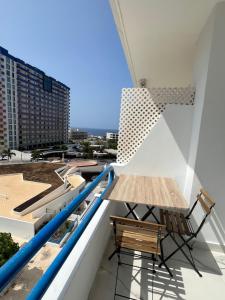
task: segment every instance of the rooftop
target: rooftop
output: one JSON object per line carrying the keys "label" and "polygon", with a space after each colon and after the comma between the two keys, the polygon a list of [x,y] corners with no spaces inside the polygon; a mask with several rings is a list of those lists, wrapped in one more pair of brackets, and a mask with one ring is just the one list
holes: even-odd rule
{"label": "rooftop", "polygon": [[23,208],[32,202],[33,203],[37,201],[41,198],[48,194],[63,184],[62,180],[60,178],[55,172],[55,170],[65,165],[62,164],[39,163],[31,163],[27,164],[19,164],[7,165],[1,166],[0,171],[0,192],[1,214],[2,216],[9,217],[13,219],[20,219],[31,222],[35,222],[36,220],[32,218],[31,214],[27,214],[23,216],[18,215],[13,212],[13,209],[18,208]]}
{"label": "rooftop", "polygon": [[10,165],[2,165],[0,169],[0,175],[13,174],[18,173],[22,173],[23,175],[24,180],[32,181],[37,182],[46,183],[51,185],[50,189],[45,193],[47,194],[54,190],[61,185],[62,185],[62,181],[59,176],[55,173],[55,170],[59,168],[64,166],[64,164],[58,163],[45,163],[41,162],[41,163],[16,164]]}
{"label": "rooftop", "polygon": [[[10,288],[7,293],[3,296],[1,296],[1,300],[21,300],[25,299],[25,298],[36,282],[42,275],[53,260],[59,252],[60,248],[53,246],[49,244],[44,245],[40,250],[21,272],[17,277],[14,283]],[[14,241],[19,243],[20,246],[24,245],[25,241],[17,237],[13,237]]]}
{"label": "rooftop", "polygon": [[70,167],[83,167],[96,166],[98,164],[97,161],[93,160],[80,160],[76,159],[76,160],[71,161],[68,163],[66,164]]}
{"label": "rooftop", "polygon": [[31,213],[24,216],[16,215],[13,211],[14,208],[20,205],[31,198],[45,191],[48,191],[51,186],[51,184],[44,183],[25,180],[24,181],[23,176],[22,172],[17,174],[0,175],[0,194],[1,216],[8,217],[12,219],[18,219],[26,221],[35,222],[36,220],[32,218]]}

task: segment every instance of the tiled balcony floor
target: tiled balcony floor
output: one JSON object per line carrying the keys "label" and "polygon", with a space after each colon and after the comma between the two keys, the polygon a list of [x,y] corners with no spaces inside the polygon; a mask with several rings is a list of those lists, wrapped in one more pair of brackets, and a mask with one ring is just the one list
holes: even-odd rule
{"label": "tiled balcony floor", "polygon": [[[211,251],[196,248],[193,252],[196,264],[204,277],[199,277],[182,256],[182,254],[178,254],[172,259],[167,262],[173,274],[173,279],[169,276],[164,267],[160,269],[156,267],[157,273],[153,275],[151,271],[123,265],[119,267],[118,286],[117,293],[121,294],[127,297],[144,300],[151,299],[157,300],[162,299],[176,299],[195,300],[199,299],[210,300],[224,299],[225,291],[225,254],[218,252],[211,253]],[[112,240],[110,241],[97,274],[89,296],[89,300],[113,300],[114,296],[115,282],[117,266],[117,258],[116,254],[111,261],[108,261],[108,257],[112,252],[114,248]],[[143,259],[136,259],[126,255],[122,255],[122,261],[135,265],[140,265],[151,269],[152,261]],[[165,246],[165,251],[170,253],[172,244],[168,238],[168,242]],[[119,300],[124,298],[117,296],[114,299]]]}

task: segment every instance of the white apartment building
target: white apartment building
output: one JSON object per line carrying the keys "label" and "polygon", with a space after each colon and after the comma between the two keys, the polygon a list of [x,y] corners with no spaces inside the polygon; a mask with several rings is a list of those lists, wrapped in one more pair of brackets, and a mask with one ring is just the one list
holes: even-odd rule
{"label": "white apartment building", "polygon": [[67,86],[51,77],[47,76],[44,72],[37,68],[26,63],[20,59],[13,56],[5,49],[0,46],[0,151],[7,149],[7,148],[25,150],[51,146],[57,144],[67,143],[68,139],[69,112],[70,90]]}
{"label": "white apartment building", "polygon": [[118,140],[118,138],[119,134],[114,132],[107,132],[106,135],[106,139],[109,140]]}

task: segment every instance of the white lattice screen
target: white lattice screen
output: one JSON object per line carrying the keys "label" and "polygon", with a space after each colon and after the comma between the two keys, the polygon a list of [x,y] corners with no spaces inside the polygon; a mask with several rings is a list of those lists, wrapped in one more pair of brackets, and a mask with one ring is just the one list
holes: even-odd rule
{"label": "white lattice screen", "polygon": [[150,90],[146,88],[126,88],[122,90],[122,94],[120,116],[119,136],[117,161],[120,163],[127,163],[135,153],[146,137],[159,119],[167,104],[178,104],[193,105],[194,101],[195,91],[193,87],[186,87],[184,88],[154,88]]}

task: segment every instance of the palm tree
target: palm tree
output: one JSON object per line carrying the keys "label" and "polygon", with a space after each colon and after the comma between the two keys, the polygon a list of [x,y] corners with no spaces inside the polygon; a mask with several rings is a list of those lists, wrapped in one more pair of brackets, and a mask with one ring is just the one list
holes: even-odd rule
{"label": "palm tree", "polygon": [[61,150],[65,151],[69,149],[68,148],[67,146],[63,144],[64,145],[60,145],[60,150]]}
{"label": "palm tree", "polygon": [[91,145],[89,141],[84,141],[79,144],[82,146],[82,151],[84,152],[84,156],[87,158],[93,158],[93,152],[90,146]]}
{"label": "palm tree", "polygon": [[10,150],[10,148],[8,148],[8,149],[3,151],[2,156],[3,157],[7,156],[8,158],[8,160],[10,160],[14,154],[15,157],[16,155],[16,154]]}
{"label": "palm tree", "polygon": [[42,157],[42,153],[41,152],[37,150],[33,150],[31,154],[32,160],[36,160],[35,161]]}

